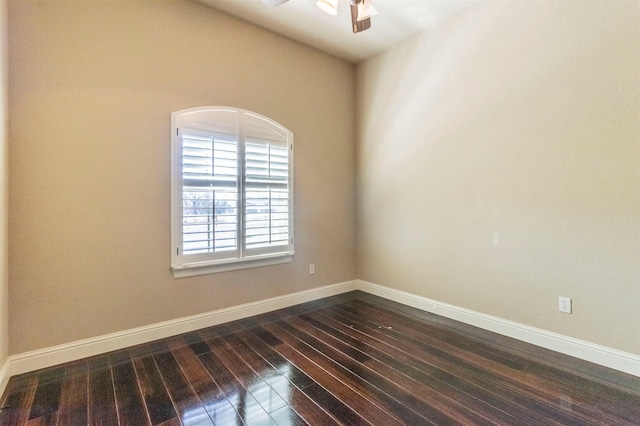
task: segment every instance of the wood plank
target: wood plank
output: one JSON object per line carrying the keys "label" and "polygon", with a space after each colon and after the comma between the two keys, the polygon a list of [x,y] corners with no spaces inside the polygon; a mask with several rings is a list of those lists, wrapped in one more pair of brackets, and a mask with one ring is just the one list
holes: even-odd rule
{"label": "wood plank", "polygon": [[[296,386],[296,382],[304,388],[314,382],[305,375],[303,379],[297,374],[304,374],[292,365],[284,365],[279,362],[280,370],[267,361],[268,353],[263,349],[259,355],[246,341],[250,340],[250,335],[244,330],[240,329],[234,335],[228,335],[222,338],[233,350],[236,356],[246,362],[252,369],[259,376],[284,399],[300,418],[300,420],[296,419],[294,413],[289,414],[287,424],[293,424],[306,423],[314,425],[319,424],[326,425],[337,424],[337,421],[319,406],[312,401],[300,388]],[[283,410],[278,410],[277,414],[272,416],[277,423],[282,423]]]}
{"label": "wood plank", "polygon": [[[58,410],[60,402],[61,388],[62,380],[64,379],[66,368],[63,366],[61,367],[43,370],[38,376],[38,383],[36,391],[29,415],[29,420],[36,419],[41,417],[54,415]],[[52,419],[48,419],[45,423],[56,423]]]}
{"label": "wood plank", "polygon": [[[330,425],[336,422],[350,424],[363,424],[364,420],[340,400],[327,392],[305,373],[287,359],[277,352],[263,340],[248,330],[238,331],[238,336],[276,370],[286,376],[288,381],[301,393],[295,392],[291,398],[293,407],[311,424],[322,424]],[[263,330],[259,335],[263,337],[270,333]],[[299,410],[295,408],[302,404]],[[250,331],[257,331],[253,327]]]}
{"label": "wood plank", "polygon": [[235,379],[247,392],[251,394],[268,414],[287,405],[284,399],[276,392],[258,375],[252,370],[248,364],[238,357],[226,343],[220,338],[208,339],[207,343],[229,372],[233,375]]}
{"label": "wood plank", "polygon": [[244,424],[241,418],[222,390],[212,378],[193,351],[181,338],[170,338],[168,343],[172,353],[179,365],[182,372],[197,395],[200,399],[204,408],[212,420],[216,424]]}
{"label": "wood plank", "polygon": [[357,386],[351,386],[344,380],[340,380],[341,376],[335,377],[332,372],[337,374],[337,370],[327,371],[324,367],[330,364],[306,355],[306,350],[291,339],[284,330],[273,324],[269,323],[264,325],[264,329],[268,331],[284,342],[273,348],[305,372],[329,392],[342,401],[365,420],[373,424],[380,424],[391,425],[403,423],[401,419],[378,406],[375,400],[368,399],[368,392]]}
{"label": "wood plank", "polygon": [[[584,402],[588,405],[595,405],[602,404],[602,409],[606,409],[610,402],[625,404],[627,408],[636,408],[638,394],[633,395],[626,389],[615,388],[611,389],[610,383],[602,384],[586,379],[569,371],[551,367],[539,361],[539,358],[533,357],[526,353],[521,352],[517,354],[503,350],[484,342],[474,342],[465,335],[454,333],[450,329],[432,323],[426,322],[416,330],[415,320],[407,316],[400,316],[371,303],[356,301],[355,305],[358,313],[399,324],[405,332],[418,333],[416,338],[421,339],[425,336],[432,338],[437,338],[464,350],[494,361],[499,362],[506,366],[528,373],[535,371],[535,376],[540,376],[559,387],[568,394],[576,393],[589,399]],[[518,363],[519,367],[514,367],[513,363]]]}
{"label": "wood plank", "polygon": [[[352,324],[353,328],[370,335],[392,347],[396,347],[439,368],[443,373],[439,376],[446,380],[451,371],[458,375],[466,377],[468,381],[480,380],[488,387],[500,386],[509,390],[508,394],[524,406],[529,407],[549,418],[564,424],[570,424],[589,421],[590,417],[573,410],[561,410],[557,398],[544,392],[540,389],[530,385],[524,380],[516,380],[517,370],[503,370],[489,361],[477,359],[477,363],[471,362],[467,356],[459,357],[456,350],[442,341],[434,342],[426,338],[422,340],[407,337],[403,340],[394,330],[369,323],[359,315],[348,312],[341,308],[330,308],[332,317],[341,316],[344,321]],[[472,372],[473,378],[467,374]]]}
{"label": "wood plank", "polygon": [[164,380],[168,392],[176,407],[179,417],[184,425],[213,425],[213,422],[202,405],[200,400],[180,369],[179,365],[171,352],[154,353],[154,357]]}
{"label": "wood plank", "polygon": [[93,426],[106,426],[119,424],[116,408],[111,365],[109,363],[108,357],[100,357],[89,360],[89,393],[88,412],[89,424]]}
{"label": "wood plank", "polygon": [[[318,364],[337,378],[357,390],[360,394],[364,395],[378,406],[393,414],[406,424],[450,423],[454,417],[436,407],[425,403],[380,375],[358,363],[371,358],[357,355],[358,360],[352,360],[332,347],[316,339],[312,336],[291,326],[291,322],[296,320],[291,318],[285,321],[281,321],[276,324],[308,347],[297,344],[294,340],[286,341],[308,357],[313,358]],[[457,420],[466,419],[461,414]]]}
{"label": "wood plank", "polygon": [[[429,419],[435,419],[442,413],[463,423],[502,424],[516,421],[512,415],[485,404],[470,395],[460,392],[451,392],[451,388],[424,386],[433,382],[433,377],[422,370],[413,369],[409,370],[402,368],[402,364],[393,358],[379,353],[373,348],[364,353],[333,336],[331,329],[305,315],[300,318],[290,319],[286,321],[309,336],[299,335],[306,342],[335,360],[340,360],[344,367],[388,393],[402,403]],[[316,337],[317,342],[311,341],[310,336]],[[383,361],[371,356],[378,355]],[[422,380],[415,380],[417,375]],[[330,333],[325,333],[322,328]]]}
{"label": "wood plank", "polygon": [[290,406],[285,406],[275,411],[270,413],[270,415],[275,422],[280,426],[290,425],[293,426],[304,426],[309,424]]}
{"label": "wood plank", "polygon": [[398,350],[394,347],[387,346],[371,337],[364,335],[358,336],[358,332],[353,328],[316,313],[301,318],[311,323],[331,336],[338,339],[344,343],[353,344],[373,358],[366,364],[375,366],[376,371],[384,371],[388,374],[393,374],[372,360],[376,360],[417,383],[418,389],[400,378],[396,379],[400,383],[407,383],[416,394],[429,399],[440,400],[443,396],[462,404],[466,407],[491,417],[493,421],[510,423],[515,417],[523,424],[530,424],[534,425],[550,421],[534,411],[529,410],[484,388],[473,383],[457,380],[455,376],[449,375],[445,378],[440,379],[442,371],[435,366],[414,358],[410,354]]}
{"label": "wood plank", "polygon": [[617,390],[640,397],[640,387],[638,383],[638,377],[579,359],[570,356],[476,327],[393,301],[360,291],[356,291],[357,295],[354,300],[382,308],[407,318],[438,325],[442,328],[454,333],[465,336],[469,341],[508,353],[526,360],[536,360],[547,366],[565,371],[576,378],[580,377],[585,379],[591,384],[600,383],[610,390]]}
{"label": "wood plank", "polygon": [[143,400],[150,418],[151,424],[158,425],[178,417],[174,408],[153,358],[151,354],[140,356],[134,356],[133,362]]}
{"label": "wood plank", "polygon": [[31,375],[30,377],[20,378],[15,383],[11,383],[12,377],[3,398],[2,410],[0,410],[0,425],[24,425],[28,420],[37,387],[37,375]]}
{"label": "wood plank", "polygon": [[81,360],[68,364],[65,379],[62,385],[60,408],[58,418],[58,426],[71,425],[87,425],[88,421],[88,368],[86,360]]}
{"label": "wood plank", "polygon": [[112,356],[112,368],[115,396],[116,404],[121,426],[129,425],[133,426],[140,425],[149,425],[151,422],[144,403],[132,361],[128,355],[124,358],[116,355]]}
{"label": "wood plank", "polygon": [[[445,350],[422,342],[410,340],[403,340],[388,336],[384,329],[378,326],[369,326],[361,324],[359,316],[351,315],[342,317],[332,312],[328,318],[341,321],[343,326],[347,324],[350,329],[358,330],[361,334],[360,338],[381,342],[388,351],[399,350],[401,354],[406,354],[419,365],[425,363],[438,369],[432,375],[440,375],[454,373],[465,378],[465,382],[474,383],[479,382],[483,383],[485,389],[490,389],[499,386],[508,387],[509,383],[502,383],[501,377],[492,375],[486,376],[487,372],[475,365],[462,361]],[[537,404],[535,399],[527,398],[519,400],[526,405],[533,405],[539,409],[544,409],[544,405]],[[522,390],[515,389],[511,396],[518,396]],[[564,422],[576,419],[565,418]]]}
{"label": "wood plank", "polygon": [[[509,377],[517,381],[519,385],[529,389],[549,404],[554,404],[559,393],[565,397],[564,404],[571,400],[571,411],[578,417],[586,421],[591,419],[597,418],[606,423],[611,422],[614,418],[626,413],[627,409],[620,413],[620,404],[625,402],[620,400],[615,413],[609,411],[610,394],[593,393],[587,388],[578,389],[571,386],[568,382],[560,380],[551,380],[539,377],[527,368],[512,368],[512,363],[501,362],[505,357],[497,358],[495,354],[486,355],[486,351],[479,353],[472,349],[463,349],[451,343],[451,339],[437,339],[423,327],[417,327],[407,319],[361,304],[356,304],[356,308],[350,308],[344,305],[339,308],[349,311],[354,315],[375,318],[393,327],[387,331],[389,335],[402,335],[414,340],[434,345],[466,362],[477,365],[503,377]],[[528,366],[532,363],[521,358],[518,364]],[[563,402],[555,402],[556,409],[562,406]]]}
{"label": "wood plank", "polygon": [[215,353],[209,352],[198,356],[202,363],[209,373],[214,379],[226,397],[238,413],[239,416],[247,425],[251,423],[270,424],[276,424],[269,415],[258,402],[251,393],[246,390],[237,380]]}

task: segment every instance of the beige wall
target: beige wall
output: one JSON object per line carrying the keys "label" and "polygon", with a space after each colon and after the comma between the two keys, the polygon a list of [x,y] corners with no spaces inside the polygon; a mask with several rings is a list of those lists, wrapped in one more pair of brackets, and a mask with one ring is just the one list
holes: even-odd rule
{"label": "beige wall", "polygon": [[8,217],[8,178],[7,153],[8,149],[7,112],[8,77],[7,52],[7,1],[0,1],[0,369],[5,363],[9,354],[9,331],[8,327],[9,321],[8,282],[8,231],[7,227]]}
{"label": "beige wall", "polygon": [[[182,1],[80,2],[9,1],[11,142],[10,147],[10,349],[13,354],[354,279],[355,275],[355,127],[354,66],[223,15],[196,3]],[[170,273],[170,112],[203,105],[229,105],[255,111],[281,123],[295,134],[296,254],[291,264],[175,280]],[[309,263],[315,263],[316,275],[308,275]]]}
{"label": "beige wall", "polygon": [[[359,66],[355,88],[353,66],[187,1],[85,2],[9,1],[10,234],[10,353],[18,353],[356,278],[354,156],[354,91],[358,92],[358,278],[626,351],[640,353],[640,293],[640,103],[639,2],[483,2],[457,18]],[[296,255],[293,264],[174,280],[169,269],[169,116],[172,111],[200,105],[228,105],[253,110],[277,120],[294,132],[296,140]],[[6,357],[6,281],[2,272],[2,242],[7,240],[0,228],[0,339],[0,366]],[[557,312],[558,295],[573,297],[575,313],[566,316]],[[308,263],[316,264],[316,276],[307,275]],[[0,202],[0,226],[6,216]]]}
{"label": "beige wall", "polygon": [[[640,10],[638,1],[522,2],[489,1],[477,5],[456,18],[358,66],[357,71],[358,145],[357,149],[358,227],[358,278],[437,300],[640,355],[640,74]],[[558,296],[573,297],[574,314],[558,313]]]}

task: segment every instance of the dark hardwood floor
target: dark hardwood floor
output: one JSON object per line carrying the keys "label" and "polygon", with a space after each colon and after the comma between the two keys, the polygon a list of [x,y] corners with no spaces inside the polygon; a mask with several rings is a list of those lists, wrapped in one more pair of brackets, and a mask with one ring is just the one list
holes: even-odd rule
{"label": "dark hardwood floor", "polygon": [[359,292],[353,292],[119,351],[13,377],[1,399],[0,425],[297,425],[368,424],[385,426],[405,424],[542,425],[640,425],[640,378],[587,363]]}

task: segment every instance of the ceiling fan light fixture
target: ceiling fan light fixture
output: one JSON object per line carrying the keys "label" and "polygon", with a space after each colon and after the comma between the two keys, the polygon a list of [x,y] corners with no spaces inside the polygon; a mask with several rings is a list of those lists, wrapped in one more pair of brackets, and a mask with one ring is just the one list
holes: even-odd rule
{"label": "ceiling fan light fixture", "polygon": [[362,0],[357,3],[357,21],[362,21],[375,15],[379,12],[373,7],[371,0]]}
{"label": "ceiling fan light fixture", "polygon": [[328,14],[333,16],[337,15],[337,8],[338,0],[317,0],[316,4],[322,11]]}

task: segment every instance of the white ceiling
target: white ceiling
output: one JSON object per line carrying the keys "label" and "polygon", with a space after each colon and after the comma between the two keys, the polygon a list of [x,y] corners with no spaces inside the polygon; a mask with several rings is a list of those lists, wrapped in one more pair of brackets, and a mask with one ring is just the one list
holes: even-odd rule
{"label": "white ceiling", "polygon": [[430,28],[461,11],[476,4],[479,0],[373,0],[373,4],[379,13],[371,18],[371,28],[357,34],[352,33],[350,13],[348,0],[339,0],[338,16],[327,15],[316,6],[316,0],[291,0],[275,8],[268,6],[261,0],[196,0],[220,11],[356,64],[412,36]]}

